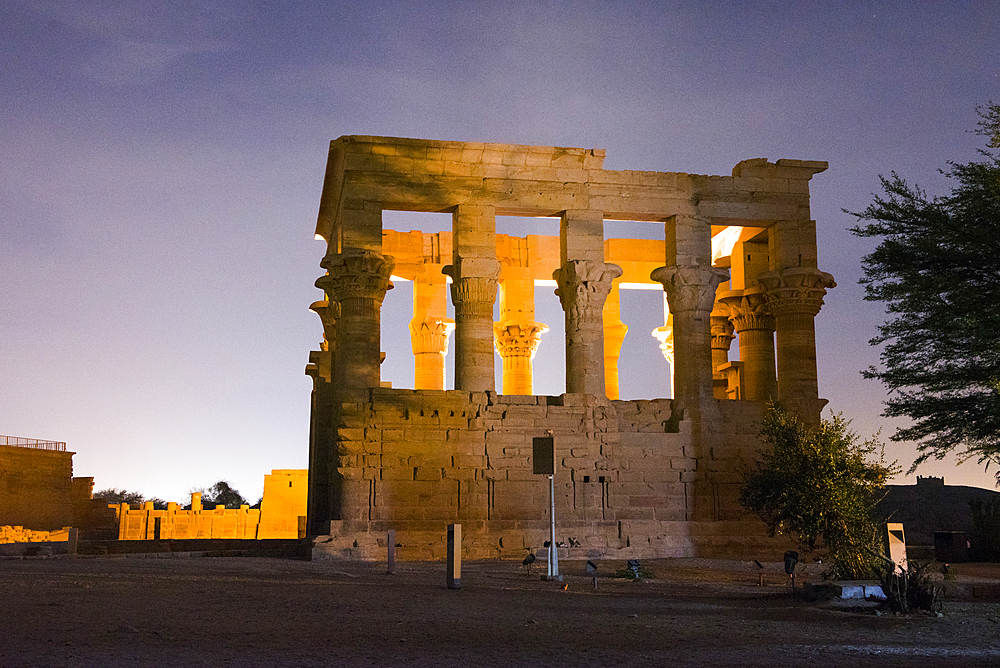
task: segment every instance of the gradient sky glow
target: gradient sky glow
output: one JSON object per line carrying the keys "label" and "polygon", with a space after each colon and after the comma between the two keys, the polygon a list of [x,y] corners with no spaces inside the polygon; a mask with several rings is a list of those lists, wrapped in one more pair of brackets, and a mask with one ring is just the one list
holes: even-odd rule
{"label": "gradient sky glow", "polygon": [[[173,500],[224,477],[255,502],[270,468],[306,468],[310,380],[302,370],[321,337],[320,321],[307,307],[322,295],[313,286],[325,248],[313,236],[329,141],[346,134],[605,148],[605,168],[728,174],[738,161],[755,157],[827,160],[831,169],[812,179],[812,213],[818,224],[820,267],[838,280],[817,320],[820,392],[863,435],[894,430],[879,414],[885,391],[858,373],[879,357],[866,343],[883,319],[882,305],[862,302],[860,258],[875,245],[847,233],[854,219],[841,211],[863,209],[892,169],[936,195],[948,185],[936,169],[976,158],[975,105],[1000,99],[1000,3],[992,2],[433,2],[296,2],[5,0],[0,12],[0,434],[67,441],[78,475],[94,476],[97,487],[122,487]],[[622,301],[630,331],[623,356],[636,359],[623,373],[623,398],[662,395],[667,367],[648,332],[663,321],[658,293],[632,291]],[[410,388],[407,283],[387,297],[384,378]],[[551,327],[536,359],[537,392],[562,392],[561,313],[550,288],[539,289],[538,319]],[[953,459],[923,465],[921,475],[944,475],[947,483],[992,486],[994,478],[973,461],[957,467]],[[385,224],[406,230],[443,221],[389,213]],[[908,467],[914,448],[891,444],[888,453]],[[519,221],[500,220],[497,231],[525,234]],[[559,227],[543,219],[536,230],[556,234]]]}

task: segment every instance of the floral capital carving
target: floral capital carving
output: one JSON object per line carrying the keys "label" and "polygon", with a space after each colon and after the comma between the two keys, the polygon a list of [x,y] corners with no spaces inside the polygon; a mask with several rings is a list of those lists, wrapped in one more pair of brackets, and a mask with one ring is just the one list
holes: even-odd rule
{"label": "floral capital carving", "polygon": [[558,286],[555,293],[559,298],[564,311],[572,319],[576,321],[601,320],[605,300],[610,292],[614,279],[622,275],[622,269],[615,264],[597,262],[590,260],[571,260],[554,271],[552,275]]}
{"label": "floral capital carving", "polygon": [[820,310],[827,290],[837,286],[832,275],[814,268],[804,267],[789,267],[776,271],[762,273],[758,277],[758,281],[763,287],[772,312],[777,315],[796,313],[802,313],[816,316]]}
{"label": "floral capital carving", "polygon": [[549,330],[548,326],[542,323],[510,320],[503,322],[494,323],[494,341],[497,352],[505,359],[512,357],[520,357],[533,358],[540,342],[541,335]]}
{"label": "floral capital carving", "polygon": [[426,317],[421,320],[413,320],[409,323],[412,350],[414,354],[431,353],[447,354],[450,334],[455,328],[454,321],[448,318]]}
{"label": "floral capital carving", "polygon": [[712,312],[714,305],[717,285],[729,279],[728,270],[719,268],[691,264],[659,267],[650,274],[651,279],[663,284],[671,312],[692,311]]}
{"label": "floral capital carving", "polygon": [[387,290],[392,288],[390,277],[395,266],[394,258],[369,251],[350,251],[344,253],[327,255],[321,262],[321,266],[329,273],[316,281],[316,286],[326,292],[333,301],[340,302],[342,306],[345,301],[361,299],[372,300],[381,304]]}
{"label": "floral capital carving", "polygon": [[750,330],[757,330],[774,331],[775,326],[769,303],[762,288],[758,285],[742,290],[737,290],[724,293],[720,296],[720,301],[724,308],[728,310],[730,319],[737,333]]}

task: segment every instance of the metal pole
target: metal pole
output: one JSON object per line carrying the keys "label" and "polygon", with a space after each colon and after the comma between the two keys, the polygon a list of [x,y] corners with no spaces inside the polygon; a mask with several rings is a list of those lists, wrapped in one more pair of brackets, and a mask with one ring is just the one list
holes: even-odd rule
{"label": "metal pole", "polygon": [[550,577],[558,578],[559,574],[558,561],[558,548],[556,544],[556,530],[555,507],[554,474],[549,476],[550,484],[551,516],[550,549]]}

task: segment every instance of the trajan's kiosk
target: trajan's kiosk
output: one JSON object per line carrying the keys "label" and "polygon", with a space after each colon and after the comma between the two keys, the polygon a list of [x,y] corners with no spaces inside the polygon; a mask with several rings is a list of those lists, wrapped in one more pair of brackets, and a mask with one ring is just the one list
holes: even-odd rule
{"label": "trajan's kiosk", "polygon": [[[532,471],[533,438],[553,437],[558,535],[570,557],[744,556],[768,543],[762,524],[737,504],[741,465],[758,449],[757,424],[766,400],[773,399],[808,423],[818,423],[825,401],[818,396],[814,319],[834,278],[818,269],[815,224],[809,213],[809,180],[828,166],[818,161],[750,159],[735,165],[731,177],[603,169],[604,150],[345,135],[331,143],[316,232],[328,243],[318,284],[326,298],[311,305],[323,322],[324,341],[306,368],[314,383],[311,417],[308,524],[315,555],[375,558],[383,554],[386,531],[394,530],[402,559],[444,558],[446,523],[462,523],[466,558],[520,558],[549,537],[549,484]],[[659,336],[673,372],[673,399],[619,400],[618,358],[626,328],[620,319],[619,288],[624,283],[662,283],[671,315]],[[409,330],[415,361],[415,390],[381,387],[380,309],[393,276],[413,281],[413,311]],[[546,396],[533,394],[532,358],[546,327],[535,321],[534,285],[553,281],[565,315],[565,394]],[[382,211],[450,212],[451,228],[434,233],[383,230]],[[519,237],[495,234],[497,215],[558,218],[560,235]],[[663,225],[663,240],[605,239],[604,220],[659,222]],[[454,334],[455,390],[445,390],[445,355]],[[502,394],[496,393],[495,354],[502,356]]]}

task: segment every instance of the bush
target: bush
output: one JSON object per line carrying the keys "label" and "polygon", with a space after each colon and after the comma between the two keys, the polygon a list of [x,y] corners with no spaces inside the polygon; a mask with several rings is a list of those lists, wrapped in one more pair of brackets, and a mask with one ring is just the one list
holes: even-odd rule
{"label": "bush", "polygon": [[[765,413],[760,434],[767,447],[759,460],[746,470],[739,502],[763,520],[771,536],[789,533],[796,534],[803,550],[814,550],[820,544],[828,550],[834,563],[829,573],[837,578],[858,579],[872,576],[875,564],[871,551],[880,548],[875,511],[880,492],[888,479],[900,471],[896,463],[885,463],[883,447],[875,438],[859,443],[856,435],[848,430],[848,423],[839,414],[815,428],[799,423],[797,419],[771,404]],[[868,459],[877,453],[877,461]]]}

